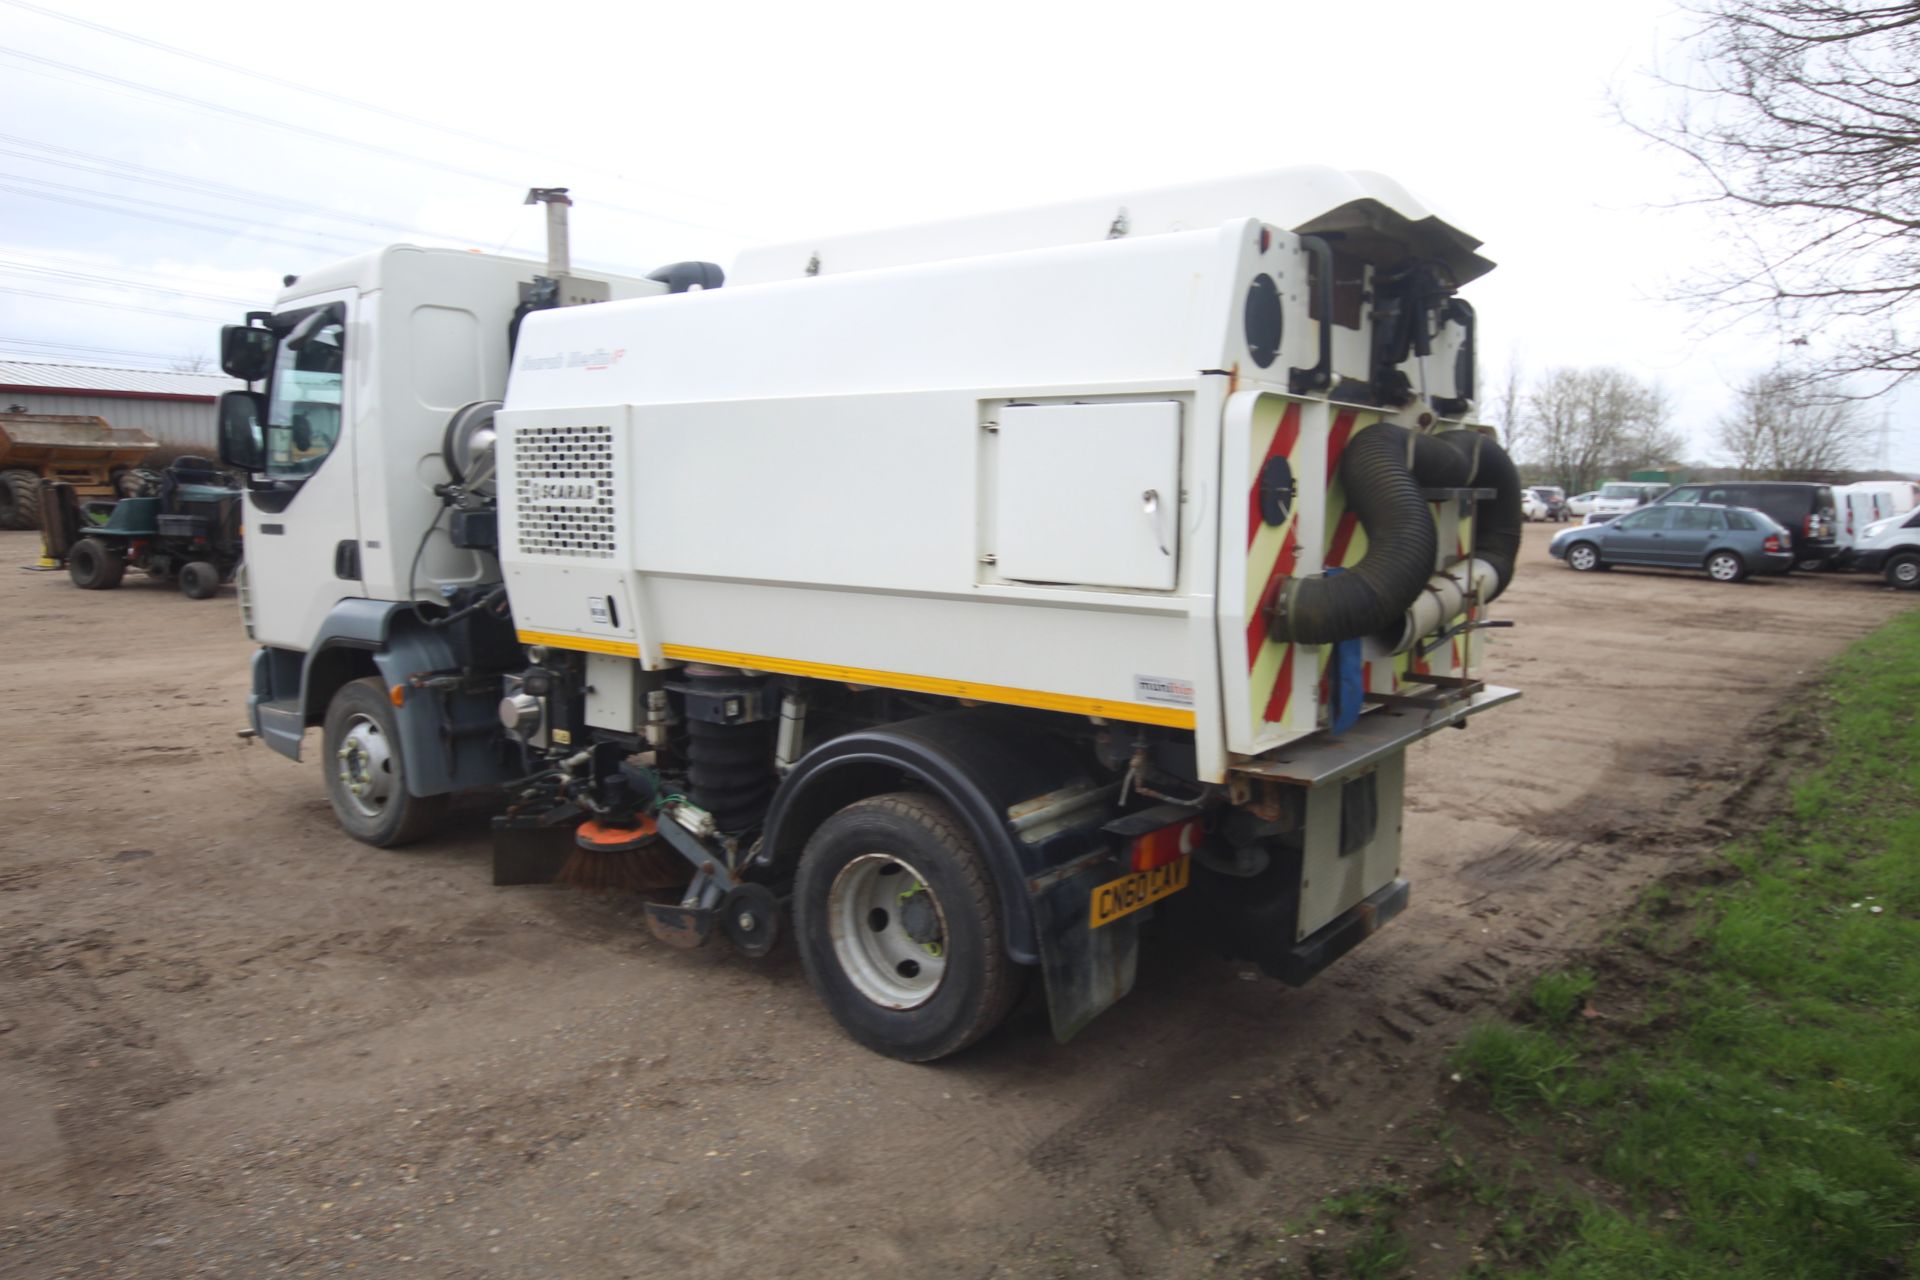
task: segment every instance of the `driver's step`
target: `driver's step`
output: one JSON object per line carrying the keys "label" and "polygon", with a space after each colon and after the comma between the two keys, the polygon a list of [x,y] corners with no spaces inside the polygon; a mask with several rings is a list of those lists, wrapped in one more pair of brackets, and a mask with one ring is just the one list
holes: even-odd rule
{"label": "driver's step", "polygon": [[261,702],[253,707],[262,736],[268,739],[298,744],[303,736],[306,726],[304,713],[298,699],[281,699]]}

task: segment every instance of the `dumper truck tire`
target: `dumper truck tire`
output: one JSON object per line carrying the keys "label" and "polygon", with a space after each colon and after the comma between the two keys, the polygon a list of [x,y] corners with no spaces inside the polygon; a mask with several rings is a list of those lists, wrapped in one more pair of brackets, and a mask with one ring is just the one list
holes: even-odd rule
{"label": "dumper truck tire", "polygon": [[1008,1015],[1024,984],[1024,974],[1006,953],[1004,923],[987,863],[954,811],[929,796],[903,791],[855,802],[828,818],[810,838],[799,863],[794,896],[797,941],[810,983],[828,1010],[851,1037],[872,1050],[907,1062],[929,1061],[955,1053],[986,1035]]}
{"label": "dumper truck tire", "polygon": [[323,724],[323,763],[329,800],[342,827],[355,838],[377,847],[395,847],[421,839],[438,825],[446,812],[448,796],[415,796],[408,791],[397,716],[386,688],[377,677],[367,677],[345,683],[331,699]]}
{"label": "dumper truck tire", "polygon": [[180,570],[179,585],[182,592],[188,599],[201,600],[212,598],[218,591],[222,581],[219,571],[213,564],[203,561],[194,561],[187,564]]}
{"label": "dumper truck tire", "polygon": [[0,527],[16,530],[35,530],[40,528],[39,493],[40,477],[31,471],[12,469],[0,473]]}
{"label": "dumper truck tire", "polygon": [[76,542],[68,552],[68,572],[74,585],[85,590],[105,590],[120,586],[126,569],[125,562],[116,550],[97,538],[87,537]]}

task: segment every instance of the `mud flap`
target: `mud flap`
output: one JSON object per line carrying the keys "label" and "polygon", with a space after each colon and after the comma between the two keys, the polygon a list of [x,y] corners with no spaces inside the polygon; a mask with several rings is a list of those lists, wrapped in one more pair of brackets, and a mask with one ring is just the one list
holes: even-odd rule
{"label": "mud flap", "polygon": [[1097,928],[1091,926],[1094,890],[1126,872],[1113,852],[1102,849],[1030,879],[1028,884],[1052,1028],[1056,1040],[1065,1044],[1099,1014],[1128,993],[1135,982],[1138,951],[1139,915],[1127,916]]}

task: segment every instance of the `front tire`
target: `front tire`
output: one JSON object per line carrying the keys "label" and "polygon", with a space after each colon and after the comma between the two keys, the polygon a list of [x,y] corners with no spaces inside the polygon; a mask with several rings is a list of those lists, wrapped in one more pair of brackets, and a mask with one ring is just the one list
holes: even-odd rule
{"label": "front tire", "polygon": [[1722,550],[1714,553],[1707,558],[1705,568],[1709,576],[1715,581],[1725,583],[1736,583],[1744,579],[1748,572],[1744,562],[1737,553]]}
{"label": "front tire", "polygon": [[190,599],[199,600],[209,599],[217,593],[221,584],[221,576],[216,566],[204,561],[195,561],[187,564],[180,570],[179,585],[182,593]]}
{"label": "front tire", "polygon": [[1920,589],[1920,556],[1908,554],[1895,557],[1889,560],[1883,571],[1884,580],[1892,587],[1903,590],[1913,590]]}
{"label": "front tire", "polygon": [[126,564],[116,550],[98,538],[86,537],[76,542],[68,552],[68,572],[74,585],[85,590],[103,590],[118,587],[124,576]]}
{"label": "front tire", "polygon": [[367,677],[344,684],[330,702],[323,726],[323,757],[329,799],[341,826],[353,837],[378,848],[396,847],[419,839],[430,832],[446,813],[448,796],[415,796],[408,791],[396,711],[379,679]]}
{"label": "front tire", "polygon": [[1582,572],[1592,572],[1602,568],[1602,563],[1597,545],[1590,542],[1580,541],[1569,547],[1566,554],[1566,561],[1572,569]]}
{"label": "front tire", "polygon": [[1004,1020],[1019,995],[1022,975],[1005,951],[1005,926],[985,859],[957,817],[946,805],[918,793],[901,792],[860,801],[834,814],[816,831],[800,859],[794,901],[799,949],[813,990],[848,1035],[877,1053],[919,1063],[951,1055],[980,1039]]}

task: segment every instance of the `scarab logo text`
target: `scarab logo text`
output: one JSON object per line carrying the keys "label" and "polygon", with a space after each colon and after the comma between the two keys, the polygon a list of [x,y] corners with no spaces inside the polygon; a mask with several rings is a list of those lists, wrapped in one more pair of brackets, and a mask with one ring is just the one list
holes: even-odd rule
{"label": "scarab logo text", "polygon": [[528,500],[537,504],[551,506],[578,506],[595,505],[599,499],[599,487],[596,481],[584,478],[562,477],[532,478],[528,485]]}

